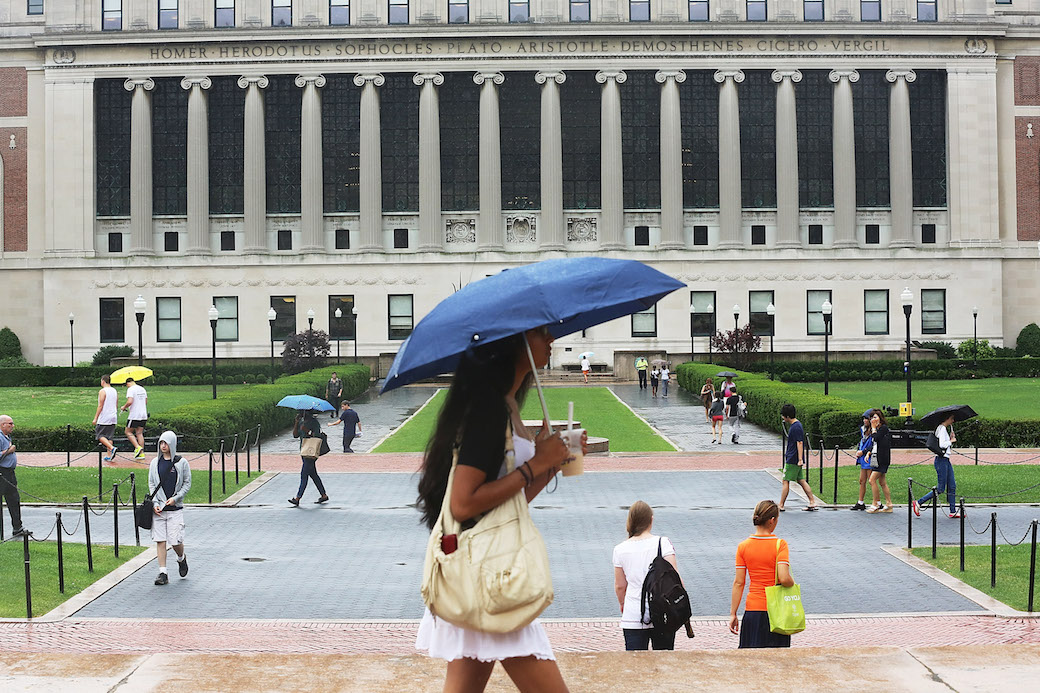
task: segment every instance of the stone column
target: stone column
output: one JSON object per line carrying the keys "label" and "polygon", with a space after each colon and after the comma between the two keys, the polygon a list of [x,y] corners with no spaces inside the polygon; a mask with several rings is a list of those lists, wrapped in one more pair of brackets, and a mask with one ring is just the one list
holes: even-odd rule
{"label": "stone column", "polygon": [[362,88],[360,101],[359,202],[360,213],[359,250],[369,252],[379,252],[385,249],[382,238],[380,111],[378,88],[386,82],[383,74],[356,74],[353,79],[355,86]]}
{"label": "stone column", "polygon": [[559,88],[567,79],[562,71],[538,71],[535,75],[536,82],[542,85],[540,119],[540,166],[541,230],[537,232],[541,250],[564,250],[563,185],[562,162],[562,125]]}
{"label": "stone column", "polygon": [[890,193],[892,228],[890,247],[914,247],[913,232],[913,190],[909,92],[908,84],[916,80],[916,74],[911,70],[889,70],[886,74],[886,80],[892,84],[890,91],[889,126]]}
{"label": "stone column", "polygon": [[777,231],[775,244],[777,248],[796,248],[801,246],[799,223],[799,188],[797,126],[795,84],[802,80],[802,73],[797,70],[775,70],[771,76],[772,81],[777,84],[776,101],[776,178],[777,204]]}
{"label": "stone column", "polygon": [[832,108],[832,142],[834,223],[833,248],[857,247],[857,220],[854,116],[852,86],[861,78],[856,70],[842,69],[829,72],[829,80],[834,84]]}
{"label": "stone column", "polygon": [[436,87],[442,85],[444,80],[443,75],[439,73],[418,73],[413,76],[413,83],[421,88],[419,104],[419,169],[421,173],[419,183],[419,251],[437,252],[443,249],[444,230],[442,226],[441,203],[440,150],[439,125],[439,107]]}
{"label": "stone column", "polygon": [[154,255],[153,226],[152,134],[152,121],[150,91],[154,89],[154,81],[148,77],[143,79],[127,79],[124,83],[124,88],[132,93],[131,112],[130,189],[130,220],[131,236],[130,251],[132,255]]}
{"label": "stone column", "polygon": [[597,72],[596,81],[604,85],[601,96],[601,210],[599,222],[600,234],[600,247],[604,250],[624,249],[625,245],[623,236],[624,216],[622,144],[620,91],[618,86],[627,80],[627,74],[620,70],[605,70]]}
{"label": "stone column", "polygon": [[742,219],[739,110],[737,85],[744,81],[746,75],[740,70],[719,70],[714,73],[714,80],[720,84],[719,107],[719,212],[720,233],[719,248],[743,248],[742,233]]}
{"label": "stone column", "polygon": [[188,90],[187,157],[187,254],[194,255],[210,254],[213,250],[210,240],[209,203],[208,111],[208,103],[205,91],[213,85],[210,77],[184,77],[181,82],[182,89]]}
{"label": "stone column", "polygon": [[480,203],[477,242],[478,250],[500,250],[503,246],[501,188],[501,153],[499,107],[498,94],[496,86],[504,83],[504,75],[500,72],[478,72],[473,77],[475,84],[481,86],[479,121],[479,170],[480,186],[479,195]]}
{"label": "stone column", "polygon": [[655,75],[655,80],[662,85],[661,94],[660,138],[661,194],[661,235],[660,250],[685,248],[683,232],[683,187],[682,164],[681,115],[678,85],[686,80],[686,73],[682,70],[660,70]]}
{"label": "stone column", "polygon": [[298,75],[295,80],[296,87],[304,89],[301,104],[301,227],[302,233],[301,252],[324,252],[323,185],[322,112],[320,90],[326,83],[326,78],[321,74]]}
{"label": "stone column", "polygon": [[243,190],[244,208],[244,253],[260,254],[269,252],[266,236],[266,188],[265,115],[262,91],[269,83],[267,76],[243,76],[238,79],[238,86],[246,90],[244,116],[244,186]]}
{"label": "stone column", "polygon": [[1015,127],[1014,74],[1014,60],[1009,58],[998,58],[996,63],[997,69],[996,81],[997,139],[999,214],[999,236],[1002,241],[1017,242],[1017,177]]}

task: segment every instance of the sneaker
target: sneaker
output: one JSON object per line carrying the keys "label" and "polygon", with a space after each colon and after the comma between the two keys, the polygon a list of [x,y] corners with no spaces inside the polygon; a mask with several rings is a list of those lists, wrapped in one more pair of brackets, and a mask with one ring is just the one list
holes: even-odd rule
{"label": "sneaker", "polygon": [[144,448],[142,447],[137,447],[134,452],[134,459],[144,459],[145,455]]}
{"label": "sneaker", "polygon": [[880,508],[879,506],[869,505],[871,506],[867,506],[865,511],[868,513],[875,513],[879,512]]}
{"label": "sneaker", "polygon": [[12,538],[16,537],[25,536],[31,536],[32,534],[31,532],[23,527],[17,529],[12,532]]}
{"label": "sneaker", "polygon": [[862,511],[866,510],[866,506],[865,504],[861,502],[856,502],[850,509],[854,511]]}
{"label": "sneaker", "polygon": [[330,498],[326,495],[323,495],[313,503],[318,504],[319,504],[327,502]]}
{"label": "sneaker", "polygon": [[300,502],[299,498],[291,498],[287,501],[292,505],[298,507]]}
{"label": "sneaker", "polygon": [[917,517],[921,517],[921,510],[920,503],[915,498],[912,502],[912,510]]}
{"label": "sneaker", "polygon": [[956,512],[948,513],[948,517],[952,519],[957,519],[961,517],[961,515],[959,511],[954,511]]}
{"label": "sneaker", "polygon": [[735,435],[731,435],[731,443],[736,443],[736,439]]}
{"label": "sneaker", "polygon": [[891,505],[885,506],[887,505],[883,505],[879,508],[878,512],[885,513],[892,513],[893,509]]}
{"label": "sneaker", "polygon": [[166,585],[169,581],[167,573],[161,572],[155,580],[154,584],[158,586],[161,585]]}
{"label": "sneaker", "polygon": [[108,462],[112,462],[115,458],[116,454],[114,451],[108,456],[103,457],[103,461]]}
{"label": "sneaker", "polygon": [[179,576],[182,578],[186,577],[189,571],[188,564],[186,557],[182,558],[184,559],[178,561],[178,568]]}
{"label": "sneaker", "polygon": [[814,505],[810,505],[803,508],[801,509],[804,511],[811,512],[818,511],[818,506]]}

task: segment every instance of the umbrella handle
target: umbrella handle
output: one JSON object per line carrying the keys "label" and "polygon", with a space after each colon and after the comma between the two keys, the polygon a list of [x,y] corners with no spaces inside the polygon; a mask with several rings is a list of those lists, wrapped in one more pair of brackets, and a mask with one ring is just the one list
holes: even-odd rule
{"label": "umbrella handle", "polygon": [[535,363],[526,334],[523,334],[523,339],[528,357],[531,365],[538,396],[542,409],[545,422],[551,427],[551,422],[543,392],[538,375],[538,369]]}

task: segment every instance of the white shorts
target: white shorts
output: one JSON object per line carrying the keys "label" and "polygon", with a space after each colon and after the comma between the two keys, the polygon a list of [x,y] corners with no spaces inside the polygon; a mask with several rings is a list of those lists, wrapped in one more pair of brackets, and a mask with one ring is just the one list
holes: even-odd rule
{"label": "white shorts", "polygon": [[164,511],[158,516],[154,516],[151,531],[152,541],[157,542],[166,542],[170,545],[175,546],[184,544],[184,509],[172,511],[168,510]]}

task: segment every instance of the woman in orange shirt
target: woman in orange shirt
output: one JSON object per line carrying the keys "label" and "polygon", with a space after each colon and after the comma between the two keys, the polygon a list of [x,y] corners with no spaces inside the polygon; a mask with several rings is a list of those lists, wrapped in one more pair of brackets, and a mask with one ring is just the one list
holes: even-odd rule
{"label": "woman in orange shirt", "polygon": [[[736,573],[732,591],[729,627],[732,633],[740,635],[739,648],[790,647],[790,636],[771,633],[766,604],[765,587],[779,583],[788,587],[795,584],[789,568],[789,553],[786,541],[778,538],[773,533],[779,520],[779,509],[775,502],[767,500],[758,503],[753,514],[755,533],[738,545],[736,556]],[[746,573],[751,579],[743,618],[738,627],[737,611],[743,595]]]}

